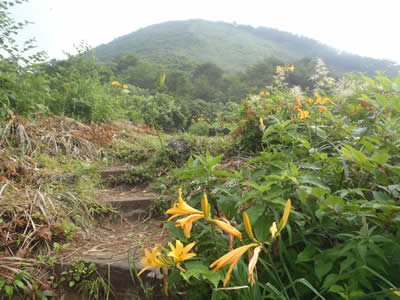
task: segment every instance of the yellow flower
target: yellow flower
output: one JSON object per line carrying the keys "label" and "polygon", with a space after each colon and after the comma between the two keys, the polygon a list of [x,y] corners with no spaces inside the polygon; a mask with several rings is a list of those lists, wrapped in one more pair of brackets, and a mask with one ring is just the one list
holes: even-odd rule
{"label": "yellow flower", "polygon": [[321,100],[321,96],[317,93],[315,93],[315,95],[317,98],[316,102],[315,103],[317,106]]}
{"label": "yellow flower", "polygon": [[172,243],[169,242],[169,247],[170,247],[172,251],[167,254],[167,256],[172,257],[173,257],[176,263],[178,264],[183,261],[187,260],[197,255],[198,254],[188,252],[195,246],[195,242],[193,242],[189,244],[184,247],[183,246],[182,242],[178,240],[176,240],[176,246],[174,247]]}
{"label": "yellow flower", "polygon": [[221,228],[221,229],[229,234],[230,234],[236,237],[241,239],[242,238],[242,234],[237,229],[232,226],[226,221],[214,219],[211,221]]}
{"label": "yellow flower", "polygon": [[274,239],[277,234],[278,230],[277,229],[276,222],[273,222],[273,223],[269,230],[271,234],[272,239]]}
{"label": "yellow flower", "polygon": [[334,102],[327,97],[323,97],[322,99],[326,102],[327,102],[333,105],[336,105]]}
{"label": "yellow flower", "polygon": [[309,98],[308,101],[311,105],[314,101],[312,98]]}
{"label": "yellow flower", "polygon": [[293,64],[292,66],[288,67],[287,70],[290,71],[294,72],[295,68]]}
{"label": "yellow flower", "polygon": [[308,111],[299,109],[298,116],[299,119],[302,120],[306,118],[310,118],[311,117]]}
{"label": "yellow flower", "polygon": [[255,238],[254,233],[253,235],[252,229],[249,218],[246,212],[244,212],[243,215],[243,220],[245,227],[245,229],[249,236],[255,241],[258,241]]}
{"label": "yellow flower", "polygon": [[280,73],[282,71],[282,67],[281,66],[277,66],[276,69],[276,73]]}
{"label": "yellow flower", "polygon": [[190,234],[192,227],[192,223],[195,221],[200,219],[204,217],[204,215],[202,214],[192,214],[184,218],[180,219],[176,221],[176,227],[180,227],[183,229],[185,236],[185,237],[190,238]]}
{"label": "yellow flower", "polygon": [[253,90],[256,91],[257,89],[256,85],[255,87],[254,85]]}
{"label": "yellow flower", "polygon": [[394,291],[394,289],[392,288],[390,288],[391,292],[392,290],[395,295],[400,296],[400,291]]}
{"label": "yellow flower", "polygon": [[258,260],[259,254],[263,247],[259,246],[255,248],[254,251],[253,255],[249,262],[248,269],[249,276],[248,277],[248,282],[253,286],[255,282],[254,277],[254,271],[256,264]]}
{"label": "yellow flower", "polygon": [[112,84],[112,86],[121,86],[121,84],[117,81],[113,81]]}
{"label": "yellow flower", "polygon": [[263,120],[263,118],[261,117],[259,117],[259,121],[261,130],[264,131],[265,130],[265,126]]}
{"label": "yellow flower", "polygon": [[233,269],[239,260],[242,255],[251,248],[259,245],[256,243],[251,243],[253,244],[246,245],[233,250],[229,252],[212,263],[209,267],[211,268],[215,267],[214,272],[215,272],[221,268],[229,264],[231,265],[225,278],[224,283],[225,287],[230,278],[231,273]]}
{"label": "yellow flower", "polygon": [[154,247],[156,248],[153,248],[151,254],[150,252],[146,247],[145,252],[145,257],[142,258],[140,263],[147,266],[141,270],[138,274],[139,277],[146,269],[157,267],[162,267],[166,266],[165,264],[161,262],[158,258],[161,254],[158,250],[158,247]]}
{"label": "yellow flower", "polygon": [[167,214],[174,214],[167,220],[169,221],[179,216],[181,216],[191,214],[202,214],[202,212],[198,210],[193,208],[183,201],[182,196],[182,190],[183,189],[179,188],[179,203],[175,203],[171,209],[167,210]]}
{"label": "yellow flower", "polygon": [[259,94],[260,96],[264,96],[265,94],[264,90],[263,92],[262,90]]}
{"label": "yellow flower", "polygon": [[128,89],[128,85],[124,84],[123,87],[124,89]]}
{"label": "yellow flower", "polygon": [[207,196],[208,195],[204,194],[201,200],[201,204],[203,213],[206,218],[209,216],[210,210],[210,206],[208,202]]}
{"label": "yellow flower", "polygon": [[284,212],[279,224],[278,229],[275,221],[273,223],[269,230],[271,234],[272,239],[274,239],[279,236],[281,231],[284,229],[287,223],[291,208],[291,201],[290,199],[286,202]]}

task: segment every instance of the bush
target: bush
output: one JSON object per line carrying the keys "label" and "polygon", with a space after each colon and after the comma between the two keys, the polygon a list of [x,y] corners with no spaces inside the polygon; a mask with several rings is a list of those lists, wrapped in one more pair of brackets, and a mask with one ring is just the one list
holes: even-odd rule
{"label": "bush", "polygon": [[191,134],[202,136],[207,136],[209,131],[209,125],[207,122],[203,121],[197,121],[190,126],[188,130]]}
{"label": "bush", "polygon": [[148,98],[142,105],[141,109],[145,123],[149,126],[153,127],[155,125],[162,130],[171,132],[175,130],[184,128],[185,124],[185,119],[180,107],[175,103],[174,98],[168,95],[160,93],[157,93],[156,95]]}

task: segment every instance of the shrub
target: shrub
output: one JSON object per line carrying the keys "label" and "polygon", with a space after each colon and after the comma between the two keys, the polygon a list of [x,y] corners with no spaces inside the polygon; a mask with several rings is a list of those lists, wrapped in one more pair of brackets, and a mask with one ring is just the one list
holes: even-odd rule
{"label": "shrub", "polygon": [[188,131],[192,134],[202,136],[207,136],[209,131],[209,125],[207,122],[203,121],[196,121],[198,122],[194,122],[189,128]]}

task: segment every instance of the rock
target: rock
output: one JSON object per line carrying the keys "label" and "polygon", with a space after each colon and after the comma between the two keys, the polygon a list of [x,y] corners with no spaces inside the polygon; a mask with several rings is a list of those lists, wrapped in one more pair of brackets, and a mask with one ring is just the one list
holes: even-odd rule
{"label": "rock", "polygon": [[172,139],[167,143],[167,147],[168,147],[179,153],[189,153],[190,151],[189,144],[185,141],[182,139]]}

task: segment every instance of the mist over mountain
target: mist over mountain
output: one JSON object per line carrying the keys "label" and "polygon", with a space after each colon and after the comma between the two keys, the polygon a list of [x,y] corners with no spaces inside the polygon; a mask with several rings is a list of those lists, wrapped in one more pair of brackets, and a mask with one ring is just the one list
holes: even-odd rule
{"label": "mist over mountain", "polygon": [[390,75],[395,75],[400,70],[400,66],[391,60],[369,58],[341,51],[309,38],[271,28],[259,27],[255,28],[251,26],[201,20],[188,20],[186,21],[171,21],[146,27],[126,35],[117,38],[109,43],[100,45],[95,48],[95,54],[100,61],[109,61],[118,56],[123,56],[133,54],[146,61],[185,71],[192,69],[194,65],[209,62],[214,63],[225,71],[232,72],[244,71],[248,67],[268,57],[274,57],[289,62],[305,57],[322,58],[335,73],[340,74],[351,72],[362,72],[372,76],[377,71],[385,71]]}

